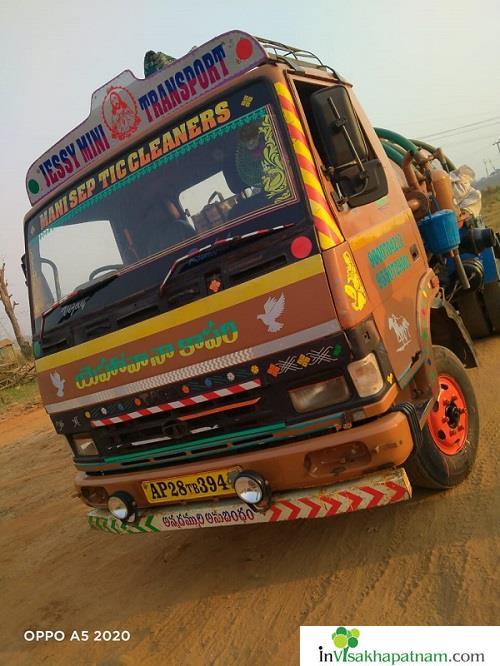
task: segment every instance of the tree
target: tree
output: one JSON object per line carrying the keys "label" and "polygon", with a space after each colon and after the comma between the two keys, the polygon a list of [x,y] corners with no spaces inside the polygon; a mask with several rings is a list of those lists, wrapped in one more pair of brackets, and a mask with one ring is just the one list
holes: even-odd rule
{"label": "tree", "polygon": [[0,298],[10,321],[18,344],[24,357],[29,359],[31,356],[31,348],[29,343],[23,336],[14,310],[18,304],[12,297],[8,290],[8,283],[5,277],[5,263],[4,261],[0,269]]}

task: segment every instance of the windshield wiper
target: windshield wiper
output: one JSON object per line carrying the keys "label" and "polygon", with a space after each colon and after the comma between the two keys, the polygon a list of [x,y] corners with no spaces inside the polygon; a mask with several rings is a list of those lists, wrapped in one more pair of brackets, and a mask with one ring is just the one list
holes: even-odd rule
{"label": "windshield wiper", "polygon": [[216,241],[199,249],[195,250],[184,256],[179,258],[175,261],[165,277],[160,287],[160,295],[163,295],[167,284],[178,270],[182,266],[187,263],[195,257],[199,258],[206,254],[215,253],[214,257],[219,250],[224,250],[232,246],[245,243],[253,240],[257,240],[263,236],[288,229],[295,225],[291,223],[286,225],[282,225],[267,229],[262,229],[239,236],[230,237]]}
{"label": "windshield wiper", "polygon": [[72,302],[86,295],[92,294],[108,284],[116,278],[117,278],[119,274],[118,270],[107,274],[98,280],[96,280],[84,284],[54,303],[46,310],[41,315],[43,321],[52,312],[56,309],[62,306]]}

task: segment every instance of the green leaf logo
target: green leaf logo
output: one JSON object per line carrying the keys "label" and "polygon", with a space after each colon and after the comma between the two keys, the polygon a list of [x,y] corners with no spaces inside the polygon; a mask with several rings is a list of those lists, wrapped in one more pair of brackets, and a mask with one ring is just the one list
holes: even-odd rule
{"label": "green leaf logo", "polygon": [[341,626],[336,629],[332,636],[332,640],[335,647],[343,651],[343,662],[347,661],[347,655],[349,648],[353,648],[357,647],[359,641],[360,631],[355,628],[349,630],[346,628]]}

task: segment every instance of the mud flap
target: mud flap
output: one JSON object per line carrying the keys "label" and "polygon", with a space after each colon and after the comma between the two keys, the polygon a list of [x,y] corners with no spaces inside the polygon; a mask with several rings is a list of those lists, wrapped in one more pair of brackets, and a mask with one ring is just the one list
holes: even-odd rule
{"label": "mud flap", "polygon": [[478,366],[478,359],[476,354],[471,336],[465,326],[460,315],[451,304],[439,296],[434,299],[431,309],[431,335],[432,343],[438,345],[449,348],[458,357],[467,368]]}
{"label": "mud flap", "polygon": [[487,313],[494,332],[500,333],[500,281],[484,284],[483,297]]}

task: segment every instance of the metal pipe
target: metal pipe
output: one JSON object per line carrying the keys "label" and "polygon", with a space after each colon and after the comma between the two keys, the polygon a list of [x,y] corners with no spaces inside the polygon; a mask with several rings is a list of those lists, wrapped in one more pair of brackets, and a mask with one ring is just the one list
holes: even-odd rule
{"label": "metal pipe", "polygon": [[452,258],[453,258],[458,278],[463,288],[467,290],[470,289],[470,284],[463,265],[462,260],[459,253],[457,249],[455,249],[450,252]]}
{"label": "metal pipe", "polygon": [[418,181],[417,176],[412,165],[413,156],[409,151],[404,156],[401,167],[404,173],[409,186],[411,188],[418,190],[422,190]]}

